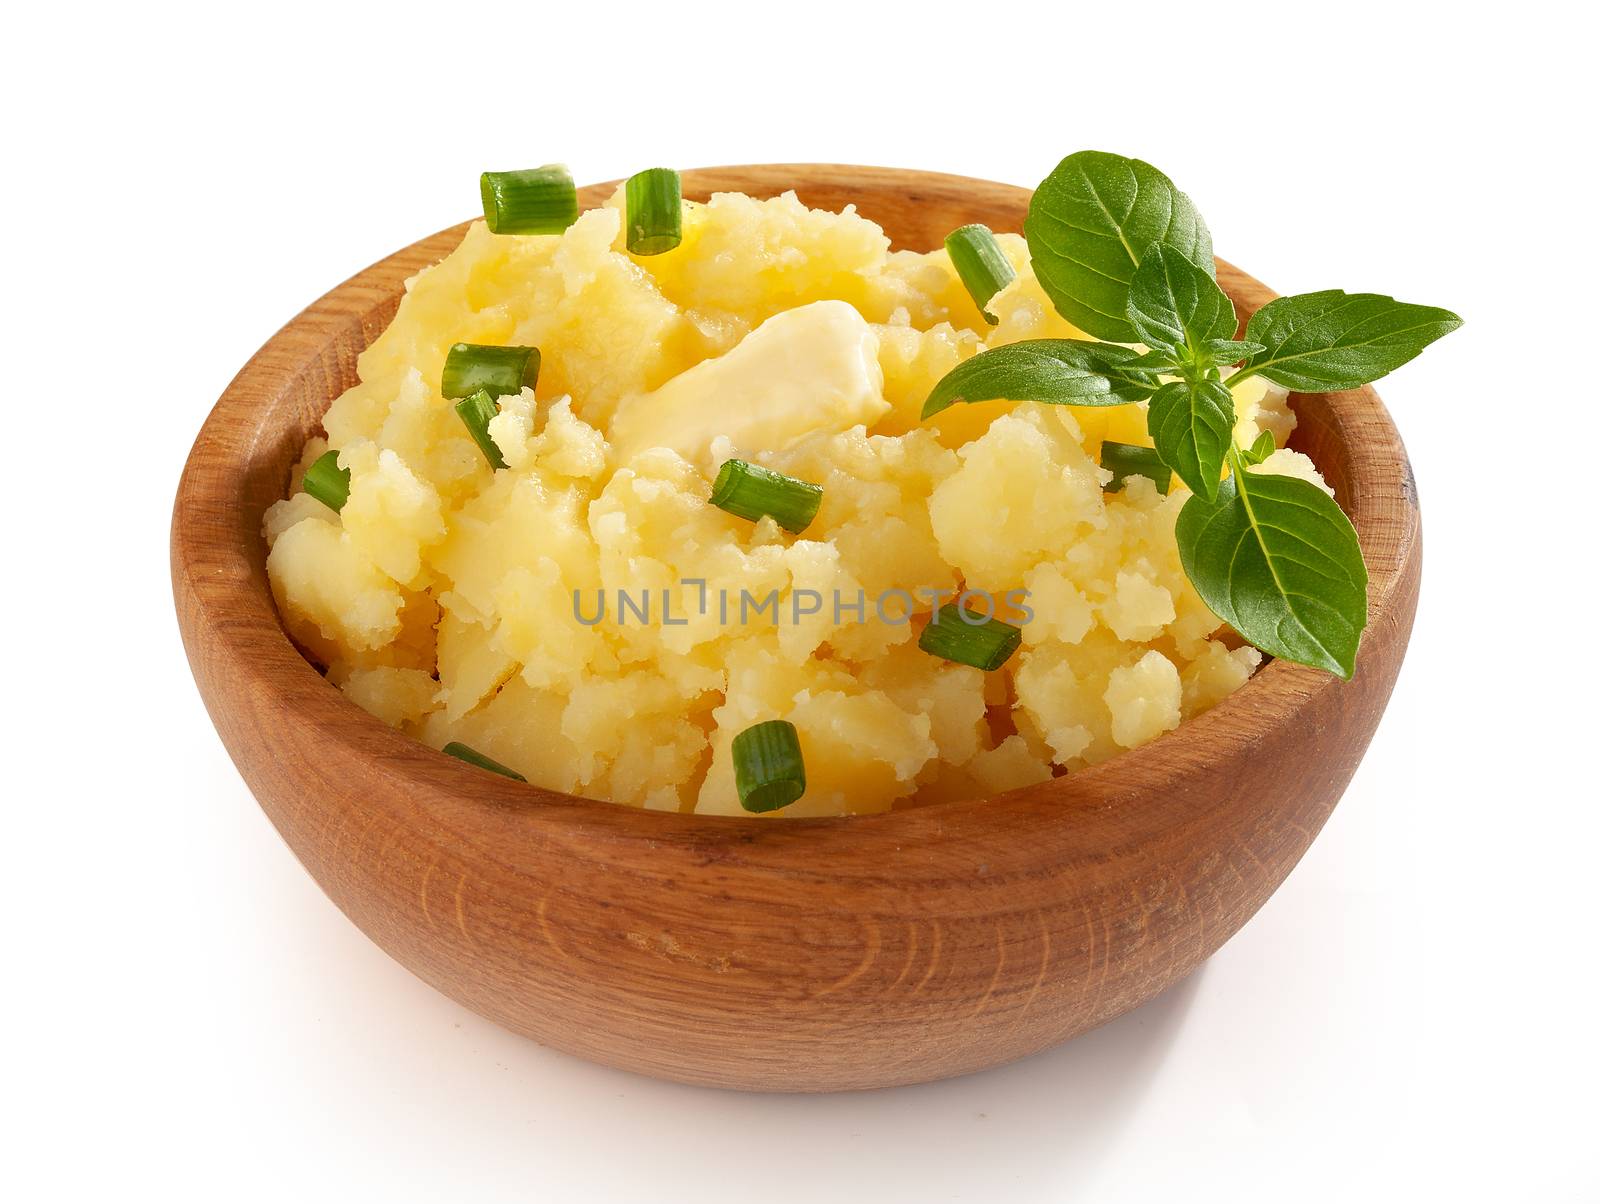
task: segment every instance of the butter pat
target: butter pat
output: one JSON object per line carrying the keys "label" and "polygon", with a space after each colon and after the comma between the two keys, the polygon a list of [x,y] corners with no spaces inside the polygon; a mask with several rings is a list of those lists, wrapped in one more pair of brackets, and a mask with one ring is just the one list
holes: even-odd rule
{"label": "butter pat", "polygon": [[669,448],[706,468],[711,441],[725,435],[744,454],[785,450],[804,437],[821,432],[840,433],[860,424],[871,425],[887,412],[876,332],[849,303],[826,299],[783,312],[766,320],[726,354],[688,369],[654,391],[625,400],[613,418],[611,439],[621,465],[648,448]]}

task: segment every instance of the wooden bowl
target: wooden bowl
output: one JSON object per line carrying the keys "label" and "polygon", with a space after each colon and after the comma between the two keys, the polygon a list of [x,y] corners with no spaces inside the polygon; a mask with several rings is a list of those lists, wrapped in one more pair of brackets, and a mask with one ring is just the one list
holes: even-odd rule
{"label": "wooden bowl", "polygon": [[[1046,1048],[1120,1015],[1182,979],[1237,931],[1283,880],[1328,817],[1370,740],[1400,666],[1416,607],[1421,557],[1417,498],[1403,443],[1372,390],[1299,398],[1295,445],[1313,456],[1355,522],[1370,569],[1370,621],[1353,681],[1277,661],[1215,708],[1147,746],[1050,782],[997,797],[863,817],[775,822],[658,813],[574,798],[487,775],[404,737],[357,708],[300,656],[281,628],[265,574],[261,515],[285,491],[289,469],[333,398],[356,381],[356,356],[392,319],[406,279],[451,251],[466,229],[459,225],[398,252],[336,288],[275,334],[228,386],[197,437],[176,496],[171,547],[176,608],[191,667],[215,726],[240,772],[290,847],[342,912],[403,965],[465,1006],[535,1040],[598,1062],[686,1082],[740,1088],[820,1091],[914,1083],[991,1067]],[[965,222],[1020,231],[1029,191],[996,183],[922,172],[826,165],[770,165],[685,172],[686,195],[738,190],[765,197],[793,187],[807,204],[834,210],[852,202],[902,246],[926,250]],[[1219,263],[1219,280],[1246,314],[1274,296],[1252,277]],[[583,190],[585,207],[610,195],[609,183]]]}

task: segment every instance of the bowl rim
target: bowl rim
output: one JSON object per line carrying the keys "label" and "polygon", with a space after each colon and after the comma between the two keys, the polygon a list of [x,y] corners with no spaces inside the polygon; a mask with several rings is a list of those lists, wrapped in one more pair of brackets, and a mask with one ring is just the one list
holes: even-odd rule
{"label": "bowl rim", "polygon": [[[314,728],[323,741],[335,738],[354,759],[377,763],[395,786],[425,783],[471,808],[521,810],[541,820],[580,825],[596,836],[703,843],[821,841],[883,828],[909,843],[975,821],[990,827],[1037,822],[1041,812],[1102,808],[1135,791],[1177,791],[1196,762],[1234,757],[1331,691],[1350,688],[1330,673],[1271,659],[1229,697],[1153,741],[1045,782],[989,796],[916,805],[873,814],[805,818],[704,815],[653,810],[565,793],[489,775],[399,732],[363,710],[325,679],[293,644],[282,624],[264,572],[265,544],[244,495],[251,459],[271,433],[260,413],[310,369],[304,347],[319,340],[328,345],[360,321],[364,348],[390,321],[373,317],[386,301],[397,301],[404,280],[451,251],[473,223],[471,219],[418,241],[363,269],[319,298],[272,336],[241,369],[210,411],[185,461],[174,504],[170,547],[174,590],[191,662],[205,656],[266,704],[292,729]],[[1340,500],[1358,530],[1369,571],[1368,633],[1396,616],[1401,588],[1420,536],[1414,480],[1400,435],[1371,387],[1294,399],[1303,424],[1308,403],[1346,435],[1359,435],[1364,456],[1353,445]],[[864,180],[915,194],[950,192],[1024,206],[1032,190],[975,178],[907,169],[830,164],[762,164],[683,170],[686,196],[732,191],[764,195],[813,186],[847,188]],[[1278,294],[1220,259],[1217,276],[1244,316]],[[580,189],[580,207],[590,209],[611,195],[619,180]],[[225,720],[207,697],[219,730]]]}

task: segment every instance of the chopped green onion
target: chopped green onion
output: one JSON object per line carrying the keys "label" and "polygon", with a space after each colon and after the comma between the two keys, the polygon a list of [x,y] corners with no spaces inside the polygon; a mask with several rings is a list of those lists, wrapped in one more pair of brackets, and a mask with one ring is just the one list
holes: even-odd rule
{"label": "chopped green onion", "polygon": [[457,343],[448,352],[442,375],[441,390],[444,397],[453,399],[466,397],[485,389],[494,397],[518,393],[524,387],[533,387],[537,382],[541,361],[538,347],[498,346]]}
{"label": "chopped green onion", "polygon": [[1102,443],[1101,466],[1113,472],[1113,479],[1105,488],[1108,493],[1122,490],[1126,477],[1135,475],[1142,476],[1152,481],[1160,493],[1165,494],[1169,491],[1172,473],[1170,468],[1162,462],[1155,449],[1106,440]]}
{"label": "chopped green onion", "polygon": [[1000,320],[986,308],[992,298],[1015,277],[1015,271],[989,229],[980,223],[960,227],[946,237],[945,246],[957,273],[985,319],[992,326]]}
{"label": "chopped green onion", "polygon": [[736,786],[742,807],[749,812],[767,812],[790,805],[802,796],[806,789],[805,771],[796,728],[786,720],[772,720],[749,727],[734,737],[732,747]]}
{"label": "chopped green onion", "polygon": [[337,465],[338,452],[331,450],[322,455],[306,469],[302,481],[302,490],[333,510],[340,511],[348,500],[350,491],[350,471]]}
{"label": "chopped green onion", "polygon": [[489,433],[488,424],[500,412],[497,404],[487,389],[481,389],[472,395],[459,401],[455,407],[457,413],[493,468],[497,470],[505,468],[506,464],[500,450]]}
{"label": "chopped green onion", "polygon": [[443,752],[482,769],[519,781],[526,782],[526,778],[519,773],[460,742],[449,742],[442,748]]}
{"label": "chopped green onion", "polygon": [[918,645],[923,651],[948,661],[971,666],[987,672],[998,669],[1017,651],[1021,641],[1021,629],[993,617],[983,618],[963,609],[957,602],[940,607],[921,634]]}
{"label": "chopped green onion", "polygon": [[659,254],[676,248],[682,242],[682,200],[679,174],[671,168],[652,168],[634,175],[626,181],[627,229],[626,248],[635,255],[646,256]]}
{"label": "chopped green onion", "polygon": [[769,515],[781,526],[793,533],[801,533],[816,517],[823,495],[822,487],[742,460],[730,459],[722,464],[714,483],[710,500],[712,504],[732,514],[754,521]]}
{"label": "chopped green onion", "polygon": [[555,234],[563,231],[578,219],[578,204],[575,183],[564,165],[547,165],[539,168],[519,171],[481,173],[480,186],[484,216],[491,232],[498,234]]}

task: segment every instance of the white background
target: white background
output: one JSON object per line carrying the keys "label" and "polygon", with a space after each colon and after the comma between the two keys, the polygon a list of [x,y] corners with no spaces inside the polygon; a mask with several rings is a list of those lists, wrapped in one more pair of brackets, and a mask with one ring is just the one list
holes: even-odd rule
{"label": "white background", "polygon": [[[1595,1149],[1596,689],[1593,485],[1596,237],[1594,27],[1581,8],[1522,2],[1486,18],[1478,5],[984,5],[534,4],[335,6],[29,6],[8,16],[4,120],[5,617],[5,1063],[4,1186],[12,1199],[127,1199],[143,1186],[167,1200],[1132,1201],[1600,1198]],[[1423,499],[1428,559],[1416,635],[1389,713],[1344,801],[1305,861],[1253,922],[1185,986],[1091,1036],[1013,1067],[929,1087],[838,1097],[763,1097],[681,1088],[583,1064],[497,1030],[414,980],[347,924],[293,860],[243,787],[207,723],[178,645],[166,577],[167,510],[190,439],[231,374],[284,320],[353,271],[474,211],[478,171],[565,159],[586,182],[652,165],[821,160],[926,167],[1032,185],[1070,150],[1112,149],[1154,161],[1199,202],[1223,254],[1284,292],[1339,286],[1455,308],[1468,324],[1380,387],[1411,447]]]}

